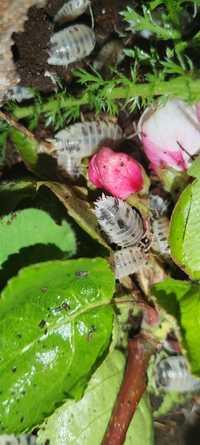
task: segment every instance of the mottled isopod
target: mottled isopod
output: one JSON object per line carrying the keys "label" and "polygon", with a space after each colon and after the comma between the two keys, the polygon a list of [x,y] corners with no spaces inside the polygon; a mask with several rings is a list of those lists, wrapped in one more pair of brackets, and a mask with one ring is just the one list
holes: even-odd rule
{"label": "mottled isopod", "polygon": [[116,251],[113,255],[113,263],[115,275],[117,279],[120,279],[134,273],[138,273],[141,268],[145,266],[147,259],[147,257],[143,250],[139,247],[133,246]]}
{"label": "mottled isopod", "polygon": [[166,257],[170,257],[170,250],[168,241],[169,231],[169,221],[167,217],[163,216],[158,219],[153,220],[152,223],[153,238],[152,239],[152,248],[157,252]]}
{"label": "mottled isopod", "polygon": [[95,206],[95,211],[98,222],[100,226],[106,235],[110,242],[115,244],[121,247],[126,247],[139,245],[145,235],[145,232],[142,218],[137,210],[132,208],[132,207],[122,200],[108,196],[102,195],[102,197],[96,201]]}
{"label": "mottled isopod", "polygon": [[18,85],[15,86],[10,88],[7,93],[7,99],[10,100],[16,101],[20,103],[21,102],[24,100],[26,100],[30,99],[34,97],[34,92],[31,88],[25,87]]}
{"label": "mottled isopod", "polygon": [[103,121],[93,121],[89,122],[85,121],[85,122],[76,123],[55,134],[56,147],[57,146],[59,150],[71,156],[78,158],[82,158],[93,155],[97,149],[100,143],[101,143],[107,139],[113,140],[117,140],[122,138],[122,130],[118,125],[111,122],[107,123]]}
{"label": "mottled isopod", "polygon": [[90,6],[90,0],[70,0],[62,6],[57,13],[54,19],[55,22],[58,22],[71,21],[78,17],[84,13],[88,6]]}
{"label": "mottled isopod", "polygon": [[56,148],[56,155],[58,164],[72,176],[78,176],[78,170],[80,175],[80,169],[81,159],[90,156],[97,151],[99,144],[107,139],[114,140],[114,141],[122,138],[122,130],[118,125],[111,122],[97,121],[92,121],[90,122],[76,123],[63,130],[62,130],[55,134],[54,145]]}
{"label": "mottled isopod", "polygon": [[70,63],[82,60],[92,52],[95,46],[96,41],[94,31],[87,26],[82,24],[73,25],[56,33],[51,37],[50,42],[50,46],[48,62],[51,65],[58,65],[67,67]]}
{"label": "mottled isopod", "polygon": [[167,391],[174,391],[182,393],[185,392],[189,392],[196,391],[200,390],[200,379],[195,378],[190,372],[187,363],[186,359],[182,356],[171,356],[161,360],[157,365],[156,370],[156,382],[157,386]]}
{"label": "mottled isopod", "polygon": [[169,208],[169,200],[159,195],[150,193],[150,197],[149,195],[150,201],[150,210],[153,218],[157,219],[163,216],[166,216]]}
{"label": "mottled isopod", "polygon": [[11,435],[1,435],[0,438],[0,445],[36,445],[36,437],[32,435],[22,435],[15,437],[17,436]]}

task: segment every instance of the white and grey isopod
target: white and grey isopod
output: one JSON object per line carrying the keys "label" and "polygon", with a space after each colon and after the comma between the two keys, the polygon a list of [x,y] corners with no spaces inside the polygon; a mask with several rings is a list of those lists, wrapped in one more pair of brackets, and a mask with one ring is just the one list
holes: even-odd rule
{"label": "white and grey isopod", "polygon": [[149,199],[150,203],[150,210],[153,218],[157,219],[163,216],[166,216],[169,208],[170,203],[168,199],[161,196],[157,194],[150,193]]}
{"label": "white and grey isopod", "polygon": [[110,242],[115,244],[121,247],[126,247],[139,245],[143,238],[145,234],[143,220],[138,211],[132,208],[132,207],[122,200],[108,196],[102,195],[102,197],[96,201],[95,206],[95,211],[98,222],[102,230],[103,230]]}
{"label": "white and grey isopod", "polygon": [[79,61],[83,59],[90,54],[93,50],[95,46],[96,41],[94,31],[86,25],[81,24],[77,24],[57,32],[51,37],[50,41],[50,45],[48,63],[51,65],[64,66],[66,67],[73,62]]}
{"label": "white and grey isopod", "polygon": [[169,221],[167,217],[163,216],[158,219],[153,220],[152,223],[153,238],[152,239],[152,249],[159,253],[163,256],[165,257],[169,257],[170,255],[170,249],[168,240],[169,232]]}
{"label": "white and grey isopod", "polygon": [[62,6],[57,13],[54,19],[55,22],[71,21],[78,17],[84,13],[88,6],[90,6],[90,0],[70,0]]}
{"label": "white and grey isopod", "polygon": [[7,93],[7,99],[10,100],[16,101],[20,103],[21,102],[24,100],[26,100],[30,99],[34,97],[34,92],[31,88],[20,86],[22,85],[16,85],[16,86],[9,88],[8,92]]}
{"label": "white and grey isopod", "polygon": [[115,275],[117,279],[120,279],[127,276],[140,271],[142,267],[144,267],[146,263],[147,259],[147,257],[144,251],[139,247],[133,246],[116,251],[113,255],[113,263]]}
{"label": "white and grey isopod", "polygon": [[0,438],[0,445],[36,445],[36,437],[32,435],[21,435],[17,437],[13,435],[1,435]]}
{"label": "white and grey isopod", "polygon": [[111,122],[97,121],[85,122],[76,123],[55,134],[54,144],[56,148],[56,155],[58,164],[70,174],[73,176],[77,176],[78,171],[78,167],[80,167],[81,159],[90,156],[97,151],[99,144],[108,139],[115,141],[122,138],[122,130],[118,125]]}
{"label": "white and grey isopod", "polygon": [[174,391],[182,393],[185,392],[189,392],[196,391],[200,390],[200,379],[195,378],[190,372],[188,366],[186,359],[182,356],[174,356],[168,357],[162,360],[157,364],[156,371],[156,385],[166,391]]}

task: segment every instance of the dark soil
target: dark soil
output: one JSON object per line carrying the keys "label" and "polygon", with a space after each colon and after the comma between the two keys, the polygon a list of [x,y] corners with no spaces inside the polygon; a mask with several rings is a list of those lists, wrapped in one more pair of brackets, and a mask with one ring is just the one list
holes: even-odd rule
{"label": "dark soil", "polygon": [[[53,18],[55,14],[63,4],[65,0],[49,0],[45,8],[38,8],[34,7],[29,10],[28,19],[25,23],[24,28],[24,32],[17,33],[12,36],[15,43],[13,47],[13,53],[17,68],[21,81],[21,85],[34,87],[44,93],[48,93],[54,90],[55,86],[50,78],[45,73],[50,72],[67,81],[71,81],[70,70],[76,66],[81,66],[90,61],[90,58],[83,62],[76,64],[71,67],[66,68],[51,66],[47,64],[48,55],[48,51],[50,39],[53,33],[59,30],[59,27],[54,25]],[[129,0],[94,0],[92,3],[92,11],[94,16],[96,40],[97,40],[96,49],[91,56],[95,58],[95,54],[104,42],[124,31],[125,26],[118,13],[129,4],[134,3]],[[91,26],[91,20],[90,11],[85,11],[87,12],[75,21]]]}

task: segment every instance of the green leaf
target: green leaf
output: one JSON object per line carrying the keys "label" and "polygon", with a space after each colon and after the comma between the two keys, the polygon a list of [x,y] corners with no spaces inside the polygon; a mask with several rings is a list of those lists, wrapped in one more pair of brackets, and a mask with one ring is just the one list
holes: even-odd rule
{"label": "green leaf", "polygon": [[186,188],[181,195],[177,203],[173,212],[170,227],[170,233],[169,240],[172,258],[192,279],[200,279],[200,239],[199,235],[200,231],[200,181],[196,180],[193,183],[186,187]]}
{"label": "green leaf", "polygon": [[186,281],[171,279],[173,278],[167,278],[161,282],[154,285],[151,289],[152,294],[155,296],[160,306],[164,308],[168,313],[174,317],[179,320],[180,317],[179,302],[187,293],[191,287],[191,283]]}
{"label": "green leaf", "polygon": [[87,201],[80,198],[76,192],[75,188],[63,184],[52,182],[45,181],[38,183],[38,186],[43,185],[49,188],[57,197],[63,204],[68,211],[69,215],[74,219],[79,226],[95,240],[96,240],[108,250],[111,251],[111,249],[103,238],[99,229],[97,220],[94,212]]}
{"label": "green leaf", "polygon": [[34,197],[36,193],[37,184],[38,183],[31,178],[9,181],[5,181],[0,184],[0,215],[11,212],[16,209],[20,202],[21,201],[26,198],[30,199]]}
{"label": "green leaf", "polygon": [[56,245],[61,251],[70,255],[75,254],[76,250],[76,243],[74,234],[68,223],[63,220],[61,225],[58,225],[49,214],[42,210],[33,208],[27,208],[29,209],[19,210],[13,213],[6,215],[0,219],[0,243],[1,247],[0,252],[0,266],[6,261],[9,255],[19,252],[22,248],[35,245],[35,244],[52,245]]}
{"label": "green leaf", "polygon": [[189,175],[196,178],[200,178],[200,156],[198,156],[192,163],[191,167],[187,170],[188,175]]}
{"label": "green leaf", "polygon": [[200,341],[200,332],[199,328],[200,320],[200,285],[195,283],[171,279],[167,279],[160,283],[156,284],[152,289],[152,293],[156,296],[157,300],[162,307],[164,307],[167,312],[176,317],[176,318],[180,325],[183,342],[185,348],[191,365],[192,372],[200,377],[200,351],[199,347]]}
{"label": "green leaf", "polygon": [[36,139],[32,137],[32,138],[20,131],[13,127],[11,127],[9,133],[10,136],[25,163],[29,166],[34,169],[37,163],[38,159],[39,144]]}
{"label": "green leaf", "polygon": [[104,259],[84,259],[64,261],[55,261],[42,263],[22,269],[17,277],[13,278],[1,294],[0,309],[1,335],[0,342],[0,364],[1,368],[0,379],[0,433],[12,433],[17,434],[29,430],[40,423],[60,405],[66,399],[80,397],[94,368],[106,353],[111,339],[113,319],[113,308],[110,303],[114,290],[114,277],[108,264]]}
{"label": "green leaf", "polygon": [[194,285],[185,297],[181,301],[180,307],[181,315],[181,326],[183,334],[184,344],[185,348],[186,348],[191,367],[192,372],[200,377],[200,347],[199,349],[200,341],[200,332],[199,328],[200,322],[200,285]]}
{"label": "green leaf", "polygon": [[[70,401],[66,402],[62,407],[58,408],[55,412],[42,426],[39,432],[38,445],[43,445],[49,439],[53,445],[100,445],[111,414],[113,405],[115,401],[121,382],[125,365],[125,359],[121,352],[115,350],[111,353],[108,356],[92,377],[83,398],[79,402]],[[153,436],[151,412],[147,397],[144,396],[139,405],[128,431],[126,440],[124,445],[153,445]]]}

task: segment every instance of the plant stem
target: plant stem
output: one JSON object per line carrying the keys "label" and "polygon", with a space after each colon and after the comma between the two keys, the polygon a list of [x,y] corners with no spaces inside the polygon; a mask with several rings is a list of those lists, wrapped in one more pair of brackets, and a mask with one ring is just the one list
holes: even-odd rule
{"label": "plant stem", "polygon": [[112,414],[109,424],[101,445],[123,445],[124,443],[127,431],[138,404],[146,388],[146,373],[150,358],[155,349],[153,342],[149,343],[143,334],[141,334],[132,339],[129,339],[128,346],[128,353],[127,366],[125,372],[124,377]]}
{"label": "plant stem", "polygon": [[[200,97],[200,80],[184,76],[165,81],[157,80],[147,83],[140,84],[138,83],[130,83],[130,85],[115,87],[108,93],[109,100],[115,101],[120,99],[129,100],[135,97],[145,98],[161,96],[174,96],[191,101],[197,101]],[[41,104],[41,113],[46,113],[54,110],[58,108],[62,110],[75,106],[91,105],[91,91],[90,94],[86,91],[80,97],[70,97],[68,96],[64,97],[60,100],[57,98],[51,98],[46,102]],[[18,119],[22,119],[34,115],[35,109],[34,105],[25,107],[15,106],[13,113],[14,117]],[[101,92],[101,90],[92,94],[97,97]],[[95,103],[95,96],[92,103]],[[106,97],[105,102],[106,104]]]}

